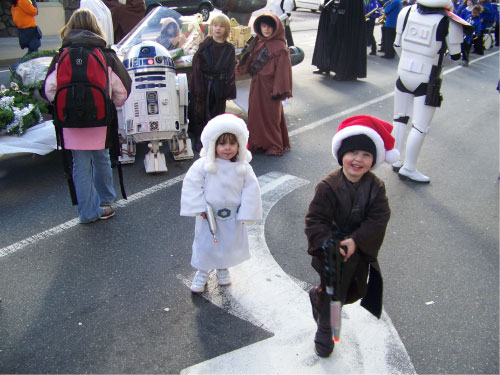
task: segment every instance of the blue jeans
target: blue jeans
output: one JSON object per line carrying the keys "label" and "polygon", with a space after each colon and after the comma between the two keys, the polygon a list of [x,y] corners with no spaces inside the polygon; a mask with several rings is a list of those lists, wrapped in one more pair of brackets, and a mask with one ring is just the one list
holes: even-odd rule
{"label": "blue jeans", "polygon": [[110,158],[108,149],[102,150],[72,150],[73,162],[73,176],[78,203],[78,212],[80,223],[87,223],[95,221],[102,215],[103,209],[100,205],[111,205],[114,201],[116,195],[114,190]]}

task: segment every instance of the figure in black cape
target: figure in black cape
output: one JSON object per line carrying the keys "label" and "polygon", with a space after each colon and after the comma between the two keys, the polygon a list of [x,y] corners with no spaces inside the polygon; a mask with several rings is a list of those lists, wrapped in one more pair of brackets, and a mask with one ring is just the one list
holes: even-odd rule
{"label": "figure in black cape", "polygon": [[312,64],[317,66],[318,70],[313,72],[316,74],[324,74],[328,75],[331,71],[336,73],[334,79],[339,81],[350,80],[354,80],[366,77],[366,30],[363,0],[325,0],[320,17]]}

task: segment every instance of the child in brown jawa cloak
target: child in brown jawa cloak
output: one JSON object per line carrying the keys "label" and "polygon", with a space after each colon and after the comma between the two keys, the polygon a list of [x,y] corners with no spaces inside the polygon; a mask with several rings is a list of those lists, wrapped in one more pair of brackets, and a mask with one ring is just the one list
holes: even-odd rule
{"label": "child in brown jawa cloak", "polygon": [[189,85],[193,105],[191,109],[189,130],[194,140],[194,151],[200,151],[201,147],[200,135],[208,121],[218,115],[225,113],[227,100],[236,98],[235,76],[234,72],[236,59],[234,46],[227,41],[230,31],[230,20],[225,14],[218,14],[211,19],[210,26],[210,36],[202,42],[193,58],[192,69]]}
{"label": "child in brown jawa cloak", "polygon": [[247,60],[237,67],[237,74],[242,75],[248,73],[252,76],[249,95],[248,118],[248,128],[250,132],[249,149],[253,152],[264,152],[269,155],[283,155],[286,150],[290,149],[290,143],[283,109],[282,100],[292,97],[292,72],[289,51],[286,45],[284,26],[274,13],[266,13],[256,18],[253,27],[258,39],[256,44]]}
{"label": "child in brown jawa cloak", "polygon": [[332,142],[333,157],[338,160],[341,168],[334,170],[319,182],[305,218],[305,231],[308,241],[308,252],[312,257],[312,266],[320,276],[320,285],[311,289],[309,293],[313,311],[313,316],[318,326],[314,341],[316,354],[323,357],[329,356],[333,350],[334,346],[330,321],[330,298],[326,291],[324,247],[329,239],[336,239],[340,241],[339,252],[344,259],[340,292],[338,296],[342,303],[349,304],[362,298],[361,305],[380,319],[382,309],[382,279],[377,259],[378,253],[383,241],[390,214],[384,183],[370,171],[385,162],[391,163],[399,158],[399,153],[394,147],[394,139],[391,135],[392,125],[386,122],[370,116],[355,116],[342,121]]}
{"label": "child in brown jawa cloak", "polygon": [[186,41],[186,37],[181,32],[178,24],[174,18],[170,17],[161,20],[160,22],[162,25],[159,37],[155,40],[169,50],[182,47]]}

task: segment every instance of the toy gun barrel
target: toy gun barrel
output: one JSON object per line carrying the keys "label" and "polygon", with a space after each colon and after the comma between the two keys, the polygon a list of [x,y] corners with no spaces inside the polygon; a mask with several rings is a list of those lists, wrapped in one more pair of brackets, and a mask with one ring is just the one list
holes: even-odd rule
{"label": "toy gun barrel", "polygon": [[340,340],[341,318],[342,303],[339,301],[331,301],[330,304],[330,310],[331,326],[333,337],[333,341],[337,342]]}
{"label": "toy gun barrel", "polygon": [[342,256],[339,251],[339,241],[336,239],[330,239],[323,244],[323,248],[326,253],[326,267],[325,271],[326,283],[326,291],[330,298],[330,321],[332,332],[332,340],[336,342],[340,341],[341,317],[342,303],[340,300],[340,292],[342,272]]}
{"label": "toy gun barrel", "polygon": [[207,203],[206,210],[206,217],[208,224],[211,235],[212,234],[214,241],[214,243],[217,243],[218,241],[216,237],[216,225],[215,216],[212,207],[208,204]]}

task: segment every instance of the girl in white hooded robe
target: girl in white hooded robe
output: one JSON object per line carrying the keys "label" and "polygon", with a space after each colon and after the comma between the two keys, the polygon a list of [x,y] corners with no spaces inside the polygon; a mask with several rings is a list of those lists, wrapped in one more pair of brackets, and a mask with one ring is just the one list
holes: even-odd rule
{"label": "girl in white hooded robe", "polygon": [[[183,181],[181,200],[181,216],[196,216],[194,243],[193,241],[191,265],[198,270],[193,280],[191,291],[196,294],[204,291],[210,270],[216,269],[219,285],[224,286],[232,283],[227,269],[237,265],[250,258],[247,229],[254,221],[262,219],[262,207],[259,184],[255,174],[249,163],[252,154],[246,149],[249,133],[243,120],[232,114],[223,114],[214,118],[207,123],[201,135],[202,149],[198,160],[190,167]],[[224,159],[224,155],[217,155],[219,138],[228,140],[221,136],[228,133],[234,135],[237,141],[237,154],[230,160]],[[217,243],[215,243],[204,214],[208,203],[215,214]]]}

